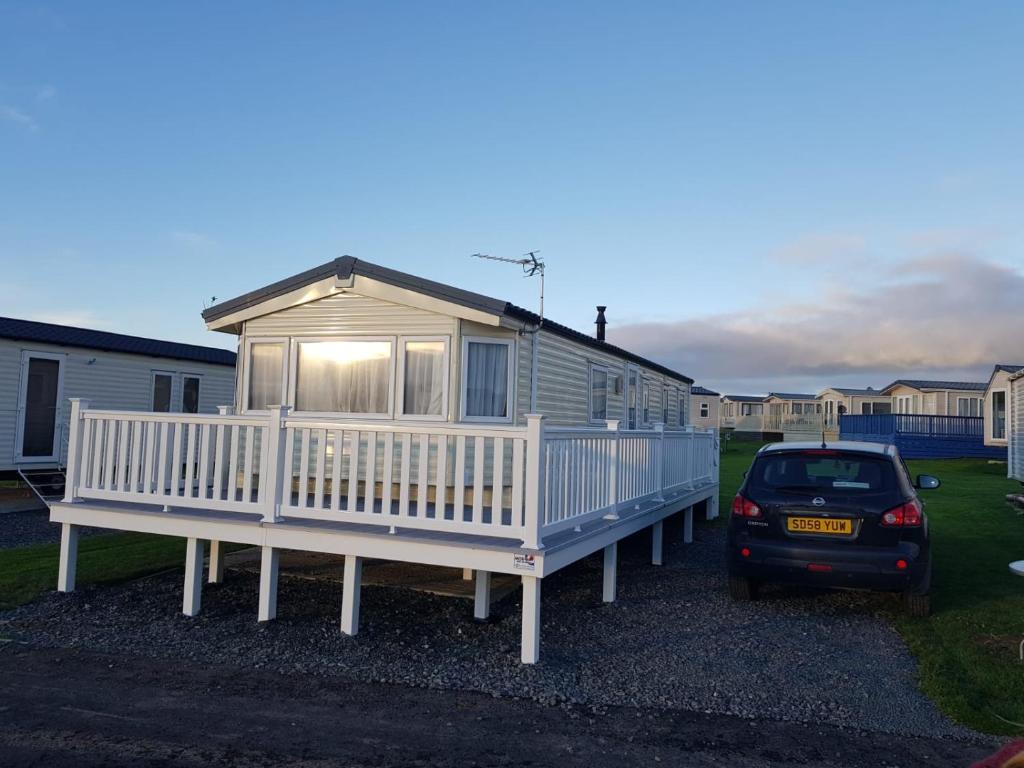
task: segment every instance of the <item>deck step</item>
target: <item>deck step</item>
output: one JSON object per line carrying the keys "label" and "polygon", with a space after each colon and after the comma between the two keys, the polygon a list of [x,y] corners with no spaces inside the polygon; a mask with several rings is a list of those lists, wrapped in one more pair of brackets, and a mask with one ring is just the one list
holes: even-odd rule
{"label": "deck step", "polygon": [[43,503],[49,506],[52,502],[61,500],[64,496],[65,492],[66,475],[64,469],[54,468],[41,468],[39,469],[20,469],[19,474],[22,479]]}

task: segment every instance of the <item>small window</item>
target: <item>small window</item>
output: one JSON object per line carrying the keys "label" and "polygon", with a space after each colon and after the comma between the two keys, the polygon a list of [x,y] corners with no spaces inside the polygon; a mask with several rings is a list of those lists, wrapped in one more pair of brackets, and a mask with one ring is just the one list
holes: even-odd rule
{"label": "small window", "polygon": [[662,406],[662,422],[664,425],[668,425],[669,414],[668,401],[668,395],[669,391],[668,388],[663,386],[661,390]]}
{"label": "small window", "polygon": [[447,386],[447,346],[444,340],[403,340],[402,345],[402,414],[406,416],[442,417],[446,414]]}
{"label": "small window", "polygon": [[605,368],[592,365],[590,369],[590,421],[599,422],[607,420],[608,413],[607,409],[609,381],[609,374]]}
{"label": "small window", "polygon": [[677,390],[677,413],[679,426],[685,426],[687,422],[686,403],[686,397],[683,390]]}
{"label": "small window", "polygon": [[189,376],[187,375],[183,377],[182,409],[183,413],[198,413],[200,400],[200,378],[195,376]]}
{"label": "small window", "polygon": [[645,424],[650,424],[650,418],[651,392],[650,383],[646,380],[644,380],[642,386],[642,422]]}
{"label": "small window", "polygon": [[795,415],[803,415],[803,403],[792,403],[792,413]]}
{"label": "small window", "polygon": [[710,404],[707,402],[700,402],[700,418],[710,418]]}
{"label": "small window", "polygon": [[303,341],[298,343],[295,394],[296,411],[371,415],[387,415],[390,411],[390,394],[392,345],[390,341],[361,340],[357,341]]}
{"label": "small window", "polygon": [[155,412],[170,412],[171,406],[173,376],[170,374],[155,373],[153,379],[153,387],[152,410]]}
{"label": "small window", "polygon": [[1006,392],[1002,390],[992,392],[992,438],[997,439],[1006,439]]}
{"label": "small window", "polygon": [[247,410],[266,410],[269,406],[285,404],[283,388],[284,376],[285,346],[284,342],[253,342],[249,344],[247,404]]}
{"label": "small window", "polygon": [[497,341],[467,337],[464,342],[463,385],[462,411],[465,418],[496,421],[510,420],[512,387],[511,366],[511,355],[514,344],[510,341]]}

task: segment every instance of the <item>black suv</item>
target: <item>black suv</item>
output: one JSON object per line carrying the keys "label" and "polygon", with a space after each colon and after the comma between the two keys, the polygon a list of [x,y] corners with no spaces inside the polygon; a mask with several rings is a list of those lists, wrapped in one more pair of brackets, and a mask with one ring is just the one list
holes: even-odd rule
{"label": "black suv", "polygon": [[763,581],[784,581],[826,587],[902,592],[906,609],[911,615],[926,616],[930,611],[931,562],[928,521],[915,490],[937,488],[939,480],[922,474],[913,482],[894,445],[841,441],[830,443],[777,443],[764,446],[757,454],[733,502],[727,540],[730,594],[737,600],[752,600]]}

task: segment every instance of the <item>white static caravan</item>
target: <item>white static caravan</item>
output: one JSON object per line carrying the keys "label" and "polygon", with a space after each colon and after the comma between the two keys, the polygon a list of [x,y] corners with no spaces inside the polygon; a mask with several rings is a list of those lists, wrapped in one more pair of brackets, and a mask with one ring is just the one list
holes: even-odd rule
{"label": "white static caravan", "polygon": [[708,429],[718,429],[720,412],[720,394],[700,386],[694,386],[690,387],[691,400],[690,423],[697,427]]}
{"label": "white static caravan", "polygon": [[881,391],[882,394],[891,398],[893,413],[907,414],[973,417],[982,417],[984,396],[987,386],[987,382],[963,382],[916,380],[896,380]]}
{"label": "white static caravan", "polygon": [[1009,364],[1001,363],[995,365],[986,388],[983,402],[984,430],[984,444],[988,446],[1003,447],[1008,446],[1008,431],[1009,425],[1007,415],[1010,390],[1010,379],[1013,374],[1024,370],[1024,364]]}
{"label": "white static caravan", "polygon": [[821,403],[822,425],[828,433],[836,433],[839,429],[839,416],[844,415],[866,415],[890,413],[892,406],[890,397],[872,388],[853,388],[831,387],[818,392],[817,399]]}
{"label": "white static caravan", "polygon": [[215,413],[218,406],[234,404],[234,351],[150,339],[80,328],[9,318],[0,318],[0,472],[26,474],[63,467],[67,457],[70,412],[69,398],[87,399],[93,407],[140,411]]}
{"label": "white static caravan", "polygon": [[784,440],[804,440],[814,437],[820,437],[822,428],[822,406],[814,394],[790,393],[778,393],[772,392],[764,400],[765,405],[764,430],[769,433],[782,434]]}
{"label": "white static caravan", "polygon": [[764,431],[764,396],[726,395],[721,397],[720,408],[720,426],[722,430],[734,433],[735,437],[749,436],[753,439],[761,439]]}
{"label": "white static caravan", "polygon": [[1008,376],[1007,423],[1008,453],[1008,476],[1024,484],[1024,370]]}
{"label": "white static caravan", "polygon": [[50,518],[64,525],[59,589],[73,589],[77,526],[90,525],[187,537],[184,613],[199,611],[204,542],[210,541],[210,578],[222,578],[221,541],[257,545],[263,548],[258,618],[270,621],[276,614],[278,559],[281,548],[345,555],[342,632],[357,633],[362,558],[379,558],[473,570],[476,575],[475,616],[488,617],[491,572],[522,576],[522,661],[532,664],[539,656],[540,586],[543,578],[600,549],[605,555],[604,600],[615,600],[618,540],[650,527],[653,563],[661,562],[662,520],[683,511],[685,538],[691,539],[695,505],[717,516],[718,452],[716,433],[687,424],[691,379],[604,341],[569,329],[508,303],[345,257],[206,310],[208,328],[239,336],[238,412],[210,417],[94,411],[78,407],[73,423],[66,502],[52,505]]}

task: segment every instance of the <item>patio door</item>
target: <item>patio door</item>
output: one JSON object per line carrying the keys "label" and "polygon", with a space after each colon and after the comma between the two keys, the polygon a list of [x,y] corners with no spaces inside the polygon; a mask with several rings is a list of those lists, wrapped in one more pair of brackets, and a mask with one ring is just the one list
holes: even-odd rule
{"label": "patio door", "polygon": [[19,416],[16,440],[16,460],[20,463],[46,463],[58,461],[61,447],[60,413],[65,355],[25,350],[22,354],[21,378],[19,394]]}

